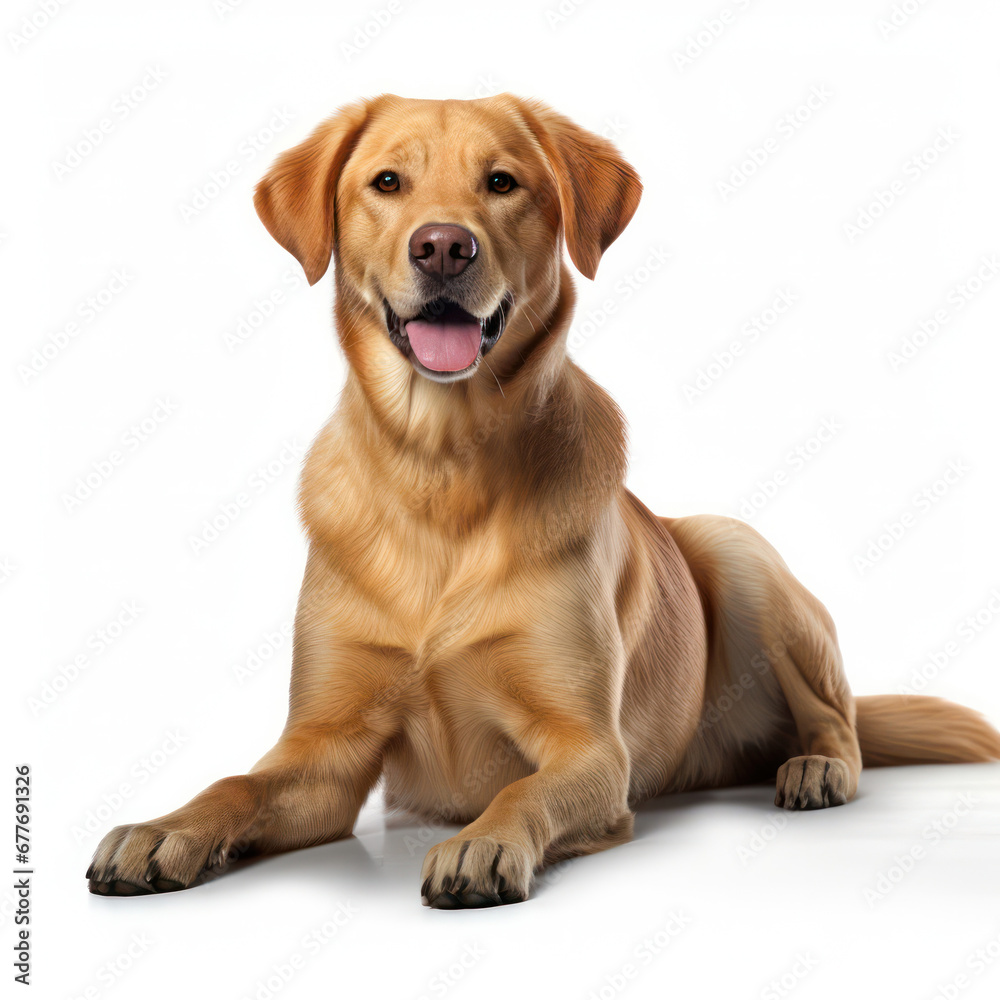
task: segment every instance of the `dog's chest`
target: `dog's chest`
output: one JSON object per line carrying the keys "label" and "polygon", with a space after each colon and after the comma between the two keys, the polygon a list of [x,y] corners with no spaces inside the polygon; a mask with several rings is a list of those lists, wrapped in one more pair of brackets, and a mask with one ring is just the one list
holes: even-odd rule
{"label": "dog's chest", "polygon": [[324,616],[343,639],[405,650],[425,660],[499,634],[520,630],[541,612],[557,560],[549,537],[565,534],[565,520],[577,509],[549,511],[558,498],[528,487],[517,461],[501,460],[493,445],[474,435],[463,437],[462,458],[450,452],[433,458],[410,447],[369,440],[345,409],[323,431],[309,454],[302,477],[301,506],[304,521],[333,586],[324,585]]}
{"label": "dog's chest", "polygon": [[518,535],[500,518],[482,518],[474,524],[451,524],[444,518],[432,518],[382,497],[371,496],[338,506],[337,514],[318,536],[323,566],[333,585],[323,587],[324,615],[342,638],[369,644],[403,649],[423,659],[478,642],[511,626],[511,601],[505,595],[514,584],[515,567],[530,555],[518,541]]}
{"label": "dog's chest", "polygon": [[365,643],[399,650],[402,655],[391,659],[400,674],[393,685],[401,712],[401,727],[384,754],[383,769],[387,803],[428,816],[464,821],[478,815],[502,788],[533,770],[499,728],[495,647],[497,638],[523,627],[526,615],[532,614],[531,585],[511,569],[510,534],[487,523],[455,536],[415,517],[384,520],[378,533],[354,535],[338,552],[338,558],[365,569],[360,581],[356,576],[332,598],[327,612],[335,619],[337,632]]}
{"label": "dog's chest", "polygon": [[384,754],[382,773],[387,805],[454,822],[467,822],[479,815],[502,788],[529,774],[534,770],[512,743],[492,724],[468,714],[464,720],[434,704],[424,710],[410,713],[400,735],[393,741]]}

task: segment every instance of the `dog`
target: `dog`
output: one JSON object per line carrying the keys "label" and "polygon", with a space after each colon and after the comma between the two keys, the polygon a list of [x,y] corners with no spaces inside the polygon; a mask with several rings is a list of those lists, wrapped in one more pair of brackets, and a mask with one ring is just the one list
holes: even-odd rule
{"label": "dog", "polygon": [[624,417],[610,397],[566,356],[575,292],[563,250],[587,279],[639,207],[641,180],[612,144],[538,102],[505,94],[471,101],[410,100],[386,95],[345,107],[275,162],[255,191],[255,207],[265,227],[316,284],[334,262],[336,328],[350,367],[339,405],[304,461],[299,504],[310,547],[296,617],[288,721],[278,742],[247,774],[222,778],[179,809],[152,821],[117,827],[103,838],[87,875],[92,893],[129,895],[187,889],[241,855],[284,851],[347,837],[369,792],[381,778],[388,806],[465,827],[429,850],[421,874],[423,904],[448,909],[522,902],[544,865],[629,841],[636,805],[665,793],[776,780],[776,806],[797,811],[841,805],[855,795],[862,766],[1000,759],[1000,734],[972,710],[930,697],[852,697],[830,615],[754,528],[722,516],[657,517],[626,489]]}

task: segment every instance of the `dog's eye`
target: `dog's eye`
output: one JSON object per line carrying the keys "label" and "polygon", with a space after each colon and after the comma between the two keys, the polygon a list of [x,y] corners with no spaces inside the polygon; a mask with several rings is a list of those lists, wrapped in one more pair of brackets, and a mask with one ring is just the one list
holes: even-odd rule
{"label": "dog's eye", "polygon": [[393,192],[399,189],[400,184],[398,175],[391,171],[384,171],[379,174],[373,182],[373,186],[384,192]]}
{"label": "dog's eye", "polygon": [[517,185],[513,177],[507,173],[503,172],[497,172],[490,175],[488,185],[490,190],[497,193],[508,193],[514,189]]}

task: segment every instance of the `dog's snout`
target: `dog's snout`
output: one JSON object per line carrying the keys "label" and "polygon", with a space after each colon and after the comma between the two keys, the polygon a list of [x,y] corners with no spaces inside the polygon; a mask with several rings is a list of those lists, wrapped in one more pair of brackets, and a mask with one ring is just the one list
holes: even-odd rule
{"label": "dog's snout", "polygon": [[462,226],[449,224],[429,224],[416,229],[409,239],[409,251],[411,263],[423,272],[445,278],[457,277],[478,254],[478,245],[471,231]]}

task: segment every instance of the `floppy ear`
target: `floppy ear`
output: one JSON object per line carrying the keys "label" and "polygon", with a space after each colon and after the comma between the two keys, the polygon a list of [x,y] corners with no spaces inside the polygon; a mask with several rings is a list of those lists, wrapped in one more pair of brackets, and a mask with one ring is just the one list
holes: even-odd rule
{"label": "floppy ear", "polygon": [[571,259],[582,274],[593,280],[603,253],[624,230],[638,206],[643,187],[634,168],[624,160],[611,142],[583,128],[539,102],[520,100],[519,104],[524,117],[550,162],[555,178],[564,237]]}
{"label": "floppy ear", "polygon": [[333,247],[336,186],[340,173],[365,125],[368,111],[368,104],[360,103],[345,107],[318,126],[308,138],[279,157],[256,187],[254,202],[259,217],[273,238],[296,258],[302,266],[310,285],[315,284],[327,271]]}

